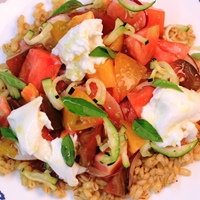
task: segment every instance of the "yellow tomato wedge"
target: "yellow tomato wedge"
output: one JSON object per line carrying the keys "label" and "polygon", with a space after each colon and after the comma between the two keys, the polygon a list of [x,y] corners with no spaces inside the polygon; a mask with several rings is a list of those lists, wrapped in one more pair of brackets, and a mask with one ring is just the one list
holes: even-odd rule
{"label": "yellow tomato wedge", "polygon": [[136,153],[145,143],[146,140],[143,139],[136,135],[133,130],[132,127],[131,123],[128,122],[123,120],[122,123],[126,128],[125,134],[127,138],[128,144],[128,151],[132,154]]}
{"label": "yellow tomato wedge", "polygon": [[79,24],[85,20],[89,19],[93,19],[94,18],[94,14],[90,11],[87,12],[79,15],[74,16],[69,22],[67,22],[59,20],[58,21],[54,23],[54,27],[52,31],[52,34],[56,41],[58,41],[72,28]]}

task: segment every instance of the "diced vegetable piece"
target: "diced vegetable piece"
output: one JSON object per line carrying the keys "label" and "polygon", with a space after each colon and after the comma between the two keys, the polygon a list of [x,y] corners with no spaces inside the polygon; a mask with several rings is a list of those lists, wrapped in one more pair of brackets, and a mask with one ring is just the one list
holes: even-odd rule
{"label": "diced vegetable piece", "polygon": [[131,92],[127,95],[128,99],[138,116],[139,118],[141,115],[141,114],[143,107],[144,106],[149,102],[153,95],[153,92],[155,88],[150,86],[146,86],[141,89],[142,90],[137,91],[133,91]]}
{"label": "diced vegetable piece", "polygon": [[140,148],[140,153],[142,156],[143,157],[150,157],[154,154],[151,152],[150,153],[151,148],[150,143],[151,142],[147,140],[145,144]]}
{"label": "diced vegetable piece", "polygon": [[107,14],[113,18],[115,21],[118,17],[119,18],[123,21],[128,23],[133,26],[136,30],[136,31],[140,30],[146,26],[147,19],[145,18],[147,17],[144,11],[130,13],[130,14],[127,13],[127,9],[123,7],[120,3],[116,1],[113,1],[108,5],[107,10]]}
{"label": "diced vegetable piece", "polygon": [[17,150],[15,142],[9,139],[7,139],[3,137],[1,138],[0,149],[0,154],[3,155],[7,156],[11,158],[15,158],[17,156],[18,152],[18,150]]}
{"label": "diced vegetable piece", "polygon": [[115,51],[121,51],[123,47],[124,37],[124,35],[122,35],[118,37],[110,46],[111,49]]}
{"label": "diced vegetable piece", "polygon": [[109,117],[109,118],[115,126],[119,128],[121,125],[121,120],[125,118],[124,117],[120,106],[112,95],[108,92],[106,94],[106,99],[103,105],[104,108]]}
{"label": "diced vegetable piece", "polygon": [[136,153],[145,143],[146,140],[143,139],[136,135],[133,130],[132,127],[131,123],[130,123],[126,121],[122,121],[122,123],[126,128],[125,134],[127,138],[128,146],[128,151],[132,154]]}
{"label": "diced vegetable piece", "polygon": [[180,147],[166,147],[164,148],[160,147],[153,142],[150,142],[150,146],[156,151],[166,156],[173,158],[177,158],[184,155],[192,150],[197,145],[199,140],[197,139],[192,142],[185,144]]}
{"label": "diced vegetable piece", "polygon": [[164,10],[151,7],[146,10],[148,18],[147,23],[147,27],[153,26],[155,25],[159,25],[159,35],[162,36],[164,31],[164,24],[165,18],[165,14]]}
{"label": "diced vegetable piece", "polygon": [[155,26],[148,27],[141,30],[142,31],[137,32],[137,35],[139,35],[147,39],[148,39],[149,43],[148,44],[144,44],[139,41],[135,38],[130,36],[125,39],[125,44],[131,56],[137,60],[142,64],[145,65],[152,59],[155,52],[155,49],[157,45],[159,36],[159,25],[155,25]]}
{"label": "diced vegetable piece", "polygon": [[5,96],[1,95],[0,96],[0,127],[3,126],[8,127],[9,124],[8,123],[7,118],[11,111],[11,109],[9,105]]}
{"label": "diced vegetable piece", "polygon": [[178,59],[185,59],[190,49],[190,46],[186,44],[175,42],[168,41],[163,39],[159,39],[156,47],[155,50],[153,57],[157,59],[159,61],[165,61],[169,63],[170,63]]}
{"label": "diced vegetable piece", "polygon": [[58,110],[62,110],[64,108],[64,104],[62,103],[61,99],[58,94],[55,87],[54,86],[52,82],[51,78],[47,78],[42,80],[42,84],[44,91],[48,98],[51,103],[52,103],[53,107],[57,109]]}
{"label": "diced vegetable piece", "polygon": [[53,29],[53,25],[51,23],[47,22],[43,24],[42,29],[42,30],[38,35],[34,36],[34,32],[30,30],[27,33],[24,37],[24,41],[29,45],[42,44],[45,46],[45,44],[51,37],[51,30]]}
{"label": "diced vegetable piece", "polygon": [[117,130],[110,120],[106,117],[104,117],[104,128],[106,133],[108,137],[108,142],[110,150],[109,155],[104,155],[104,156],[101,161],[103,163],[111,164],[115,162],[118,158],[120,153],[120,141],[119,134]]}
{"label": "diced vegetable piece", "polygon": [[105,192],[112,195],[123,197],[126,195],[127,191],[127,171],[124,167],[123,169],[121,169],[109,179],[107,184],[105,188]]}
{"label": "diced vegetable piece", "polygon": [[23,63],[29,50],[30,49],[28,49],[24,50],[25,51],[18,53],[20,54],[15,55],[7,60],[6,59],[6,64],[7,64],[9,69],[12,73],[13,74],[16,76],[18,76],[21,69]]}
{"label": "diced vegetable piece", "polygon": [[21,92],[22,97],[24,98],[26,102],[29,102],[39,96],[39,92],[38,91],[32,83],[29,83],[28,85],[24,87],[24,88]]}
{"label": "diced vegetable piece", "polygon": [[90,10],[89,12],[77,15],[76,15],[68,22],[58,20],[58,21],[54,23],[52,33],[53,37],[57,40],[55,41],[59,41],[68,31],[69,30],[75,26],[79,24],[85,20],[89,19],[93,19],[94,17],[93,13]]}
{"label": "diced vegetable piece", "polygon": [[114,61],[115,65],[114,66],[114,70],[117,83],[116,87],[113,88],[113,96],[116,100],[118,102],[122,101],[126,96],[139,82],[142,79],[146,72],[146,68],[139,63],[135,60],[127,55],[119,52],[115,58]]}
{"label": "diced vegetable piece", "polygon": [[156,2],[155,0],[150,3],[141,4],[141,5],[134,2],[135,1],[127,0],[118,0],[119,3],[128,10],[134,12],[136,12],[144,10],[150,7]]}
{"label": "diced vegetable piece", "polygon": [[21,173],[29,179],[32,180],[37,181],[46,185],[54,191],[57,189],[56,183],[58,182],[58,179],[50,175],[50,172],[46,171],[44,173],[36,172],[32,172],[25,169],[23,169]]}
{"label": "diced vegetable piece", "polygon": [[59,70],[62,64],[59,58],[45,50],[37,48],[32,48],[34,49],[30,49],[22,66],[21,70],[18,77],[27,83],[31,83],[35,86],[38,91],[42,93],[43,92],[42,81],[42,80],[46,78],[50,78],[54,79],[56,77]]}
{"label": "diced vegetable piece", "polygon": [[106,88],[115,87],[116,85],[116,81],[114,71],[114,64],[112,59],[107,59],[103,64],[95,65],[96,72],[93,74],[88,74],[87,77],[90,78],[97,78],[101,80],[104,84]]}
{"label": "diced vegetable piece", "polygon": [[[102,118],[95,118],[91,117],[79,116],[71,112],[66,108],[64,107],[63,111],[62,109],[63,115],[63,125],[66,130],[74,131],[81,130],[96,126],[104,123]],[[74,92],[70,96],[77,97],[85,99],[91,103],[95,105],[94,101],[92,101],[92,100],[85,92],[80,89],[76,87],[74,87]]]}
{"label": "diced vegetable piece", "polygon": [[107,176],[112,174],[118,170],[116,169],[119,169],[122,165],[122,160],[120,155],[117,160],[113,163],[110,165],[105,164],[107,163],[103,163],[100,161],[104,158],[105,154],[102,152],[101,152],[99,153],[95,156],[93,166],[98,169],[104,172],[105,172],[105,173]]}
{"label": "diced vegetable piece", "polygon": [[80,144],[80,148],[78,151],[80,158],[80,162],[82,166],[87,167],[93,163],[93,160],[96,155],[98,148],[97,144],[97,140],[96,138],[97,136],[102,137],[103,135],[103,127],[102,125],[98,125],[100,126],[93,127],[90,129],[86,130],[79,134],[78,141],[79,139]]}
{"label": "diced vegetable piece", "polygon": [[198,71],[193,65],[186,61],[181,59],[178,59],[171,63],[172,68],[173,68],[180,80],[180,85],[189,89],[191,89],[197,91],[200,87],[200,75]]}

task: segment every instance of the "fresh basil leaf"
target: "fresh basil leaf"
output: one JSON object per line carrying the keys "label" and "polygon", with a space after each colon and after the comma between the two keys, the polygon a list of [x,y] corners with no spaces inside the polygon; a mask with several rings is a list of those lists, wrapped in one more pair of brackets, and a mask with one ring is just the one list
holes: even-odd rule
{"label": "fresh basil leaf", "polygon": [[71,112],[78,115],[83,116],[93,117],[96,118],[107,117],[107,113],[103,111],[103,110],[91,103],[86,100],[81,98],[77,98],[69,96],[64,96],[66,97],[62,97],[62,101],[67,109]]}
{"label": "fresh basil leaf", "polygon": [[200,53],[195,53],[191,54],[191,57],[197,60],[200,60]]}
{"label": "fresh basil leaf", "polygon": [[66,164],[70,167],[74,164],[75,158],[75,154],[74,145],[72,140],[69,134],[68,134],[63,138],[62,142],[61,151],[61,153],[64,159]]}
{"label": "fresh basil leaf", "polygon": [[96,47],[93,51],[90,52],[89,56],[94,57],[104,57],[112,59],[115,58],[115,57],[117,53],[117,52],[112,50],[112,49],[109,48],[104,46],[100,46]]}
{"label": "fresh basil leaf", "polygon": [[0,72],[0,78],[6,83],[15,88],[22,90],[26,85],[26,83],[25,83],[19,79],[15,76],[10,73],[5,71],[6,72]]}
{"label": "fresh basil leaf", "polygon": [[13,141],[18,142],[18,139],[15,132],[11,129],[6,127],[2,127],[0,128],[2,136]]}
{"label": "fresh basil leaf", "polygon": [[53,16],[57,15],[58,14],[66,13],[78,8],[82,7],[83,5],[82,3],[76,0],[70,0],[60,6],[52,15]]}
{"label": "fresh basil leaf", "polygon": [[147,120],[143,119],[135,119],[133,122],[132,127],[135,133],[140,137],[144,139],[145,139],[157,142],[162,142],[162,139],[156,130]]}
{"label": "fresh basil leaf", "polygon": [[154,86],[164,88],[169,88],[174,89],[178,91],[183,92],[180,87],[179,87],[175,84],[166,80],[162,79],[157,79],[152,82],[152,86]]}

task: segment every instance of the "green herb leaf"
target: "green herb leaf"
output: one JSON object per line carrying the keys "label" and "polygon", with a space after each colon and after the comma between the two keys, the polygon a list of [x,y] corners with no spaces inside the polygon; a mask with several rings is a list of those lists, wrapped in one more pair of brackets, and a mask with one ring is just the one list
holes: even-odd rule
{"label": "green herb leaf", "polygon": [[84,5],[80,2],[76,0],[70,0],[60,6],[52,15],[53,16],[57,15],[58,14],[66,13],[78,8],[83,6]]}
{"label": "green herb leaf", "polygon": [[11,129],[6,127],[2,127],[0,128],[2,136],[13,141],[18,142],[18,139],[15,132]]}
{"label": "green herb leaf", "polygon": [[102,57],[111,58],[111,59],[115,58],[115,57],[117,53],[118,52],[114,51],[111,49],[107,47],[103,46],[99,46],[95,48],[89,55],[89,56],[96,57]]}
{"label": "green herb leaf", "polygon": [[75,158],[75,154],[74,145],[72,140],[69,134],[68,134],[63,138],[62,142],[61,151],[61,153],[64,159],[66,164],[70,167],[74,164]]}
{"label": "green herb leaf", "polygon": [[162,142],[162,139],[156,130],[147,120],[143,119],[135,119],[133,122],[132,127],[135,133],[140,137],[144,139],[145,139],[157,142]]}
{"label": "green herb leaf", "polygon": [[6,83],[15,88],[22,90],[26,85],[26,83],[25,83],[19,79],[15,76],[8,72],[0,72],[0,78]]}
{"label": "green herb leaf", "polygon": [[175,84],[166,80],[162,79],[157,79],[152,82],[152,86],[155,86],[163,88],[169,88],[174,89],[178,91],[183,92],[180,87],[179,87]]}
{"label": "green herb leaf", "polygon": [[107,117],[107,113],[103,111],[103,110],[91,103],[86,100],[81,98],[77,98],[69,96],[64,96],[66,97],[62,97],[62,100],[66,108],[71,112],[78,115],[83,116],[93,117],[96,118]]}
{"label": "green herb leaf", "polygon": [[200,60],[200,53],[195,53],[191,54],[191,57],[197,60]]}

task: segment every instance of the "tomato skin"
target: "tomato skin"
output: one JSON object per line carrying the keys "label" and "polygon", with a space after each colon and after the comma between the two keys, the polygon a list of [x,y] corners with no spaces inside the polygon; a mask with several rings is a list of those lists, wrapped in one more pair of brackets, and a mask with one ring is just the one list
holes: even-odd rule
{"label": "tomato skin", "polygon": [[102,137],[103,135],[103,125],[99,125],[99,126],[91,128],[90,130],[87,130],[82,133],[79,134],[79,141],[81,144],[81,146],[79,150],[79,153],[81,165],[85,166],[86,167],[90,165],[96,154],[98,148],[97,141],[96,137],[98,136]]}
{"label": "tomato skin", "polygon": [[178,59],[185,59],[190,49],[190,46],[186,44],[175,42],[168,41],[163,39],[159,39],[158,42],[157,46],[155,50],[154,57],[155,58],[159,61],[165,61],[169,63],[173,62]]}
{"label": "tomato skin", "polygon": [[14,74],[16,76],[18,76],[22,66],[27,54],[28,54],[29,49],[28,49],[23,52],[19,54],[14,56],[15,57],[9,58],[10,59],[6,60],[6,64],[7,64],[9,68],[13,75]]}
{"label": "tomato skin", "polygon": [[115,66],[114,64],[114,68],[116,79],[117,85],[113,89],[113,96],[119,104],[126,96],[139,82],[145,74],[147,70],[146,68],[134,59],[127,55],[120,52],[116,55],[116,56],[114,60]]}
{"label": "tomato skin", "polygon": [[177,60],[169,64],[171,65],[171,66],[174,70],[179,78],[183,80],[180,82],[180,85],[184,87],[189,89],[190,90],[195,90],[195,91],[199,90],[200,86],[200,75],[198,70],[191,64],[185,60],[179,59],[177,59]]}
{"label": "tomato skin", "polygon": [[40,93],[43,93],[42,80],[46,78],[50,78],[54,79],[57,75],[60,68],[62,64],[59,58],[56,56],[45,50],[37,48],[32,48],[34,49],[30,49],[23,64],[19,74],[19,78],[27,83],[32,83],[37,89]]}
{"label": "tomato skin", "polygon": [[110,16],[104,11],[98,9],[94,9],[92,10],[95,17],[95,18],[102,19],[103,29],[103,35],[106,35],[111,32],[114,28],[115,24],[115,19],[114,19]]}
{"label": "tomato skin", "polygon": [[121,123],[120,123],[123,118],[124,120],[124,117],[120,106],[117,102],[109,92],[107,92],[106,97],[106,99],[103,105],[103,106],[105,110],[108,115],[109,118],[115,126],[119,128],[121,127]]}
{"label": "tomato skin", "polygon": [[122,121],[122,123],[126,128],[125,134],[127,138],[128,146],[128,150],[131,155],[133,155],[135,153],[144,145],[145,141],[145,140],[141,138],[134,132],[132,127],[132,123],[130,123],[126,121]]}
{"label": "tomato skin", "polygon": [[153,92],[155,88],[151,86],[147,86],[143,87],[140,91],[135,92],[135,91],[130,92],[127,96],[129,101],[131,105],[134,109],[138,116],[139,117],[141,117],[141,114],[143,107],[144,106],[149,102],[153,95]]}
{"label": "tomato skin", "polygon": [[48,141],[52,141],[53,139],[53,138],[50,133],[49,130],[45,127],[43,127],[42,132],[42,137]]}
{"label": "tomato skin", "polygon": [[120,101],[120,107],[122,111],[124,118],[124,120],[131,123],[132,121],[138,117],[135,111],[131,105],[129,100],[128,99],[124,99],[121,103]]}
{"label": "tomato skin", "polygon": [[129,54],[143,65],[146,65],[152,58],[155,52],[155,49],[157,45],[159,36],[159,25],[154,25],[156,26],[147,27],[136,33],[139,35],[149,40],[149,43],[145,45],[146,44],[143,44],[139,41],[136,39],[132,37],[127,37],[125,40],[125,44],[127,48]]}
{"label": "tomato skin", "polygon": [[137,31],[138,31],[145,27],[147,21],[145,12],[143,11],[132,13],[133,16],[129,15],[129,14],[125,8],[120,4],[116,1],[112,1],[108,6],[107,9],[107,13],[114,21],[118,18],[119,18],[123,21],[128,23],[133,26],[136,30]]}
{"label": "tomato skin", "polygon": [[101,160],[105,154],[103,153],[105,152],[100,152],[97,154],[96,155],[94,159],[93,165],[92,166],[99,170],[103,172],[105,172],[106,176],[108,176],[114,174],[122,165],[122,158],[120,154],[118,158],[112,165],[108,165],[106,164],[101,162]]}
{"label": "tomato skin", "polygon": [[96,72],[93,74],[87,74],[87,78],[89,79],[90,78],[96,78],[102,81],[104,84],[106,88],[112,87],[116,86],[116,83],[114,71],[114,64],[112,59],[107,59],[104,64],[95,65]]}
{"label": "tomato skin", "polygon": [[4,126],[6,127],[10,126],[9,125],[7,118],[11,111],[11,109],[9,105],[5,96],[1,95],[0,96],[0,127]]}
{"label": "tomato skin", "polygon": [[148,27],[156,25],[159,25],[159,35],[162,36],[164,31],[164,26],[165,16],[165,12],[161,9],[159,9],[151,7],[147,9],[146,10],[148,17],[147,24],[147,28]]}

